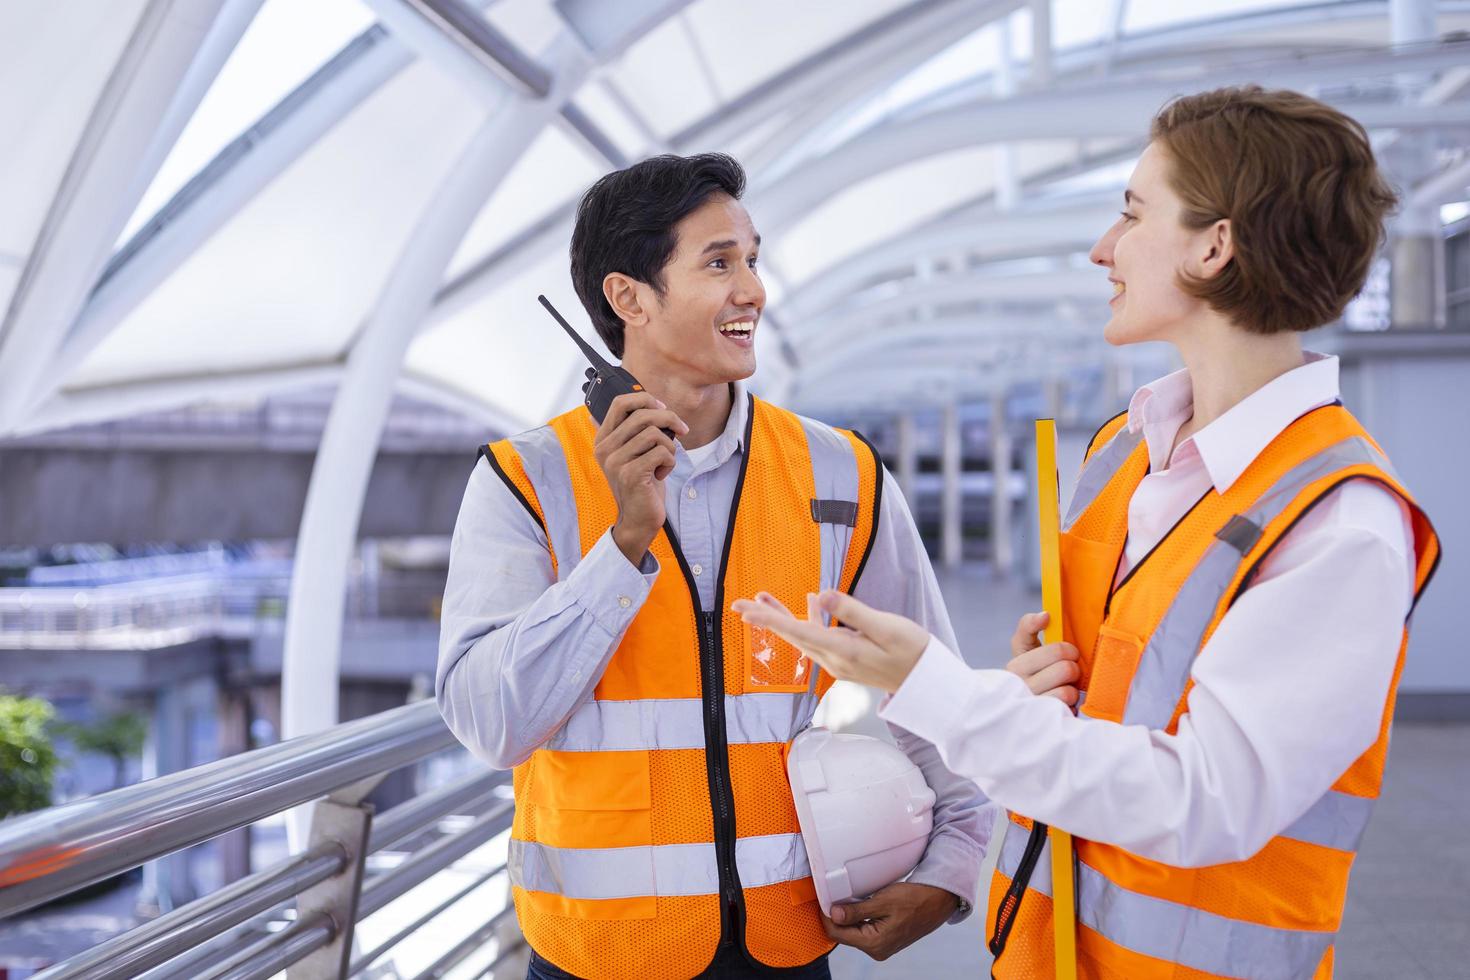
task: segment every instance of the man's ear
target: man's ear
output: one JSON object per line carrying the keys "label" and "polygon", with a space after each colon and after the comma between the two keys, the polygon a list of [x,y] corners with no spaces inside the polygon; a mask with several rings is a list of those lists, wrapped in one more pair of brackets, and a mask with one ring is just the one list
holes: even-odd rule
{"label": "man's ear", "polygon": [[1195,278],[1205,280],[1212,279],[1221,273],[1233,261],[1234,250],[1232,225],[1228,218],[1222,218],[1201,233],[1202,237],[1195,258],[1195,269],[1191,270]]}
{"label": "man's ear", "polygon": [[602,284],[604,296],[614,312],[627,327],[640,326],[648,320],[648,314],[644,306],[641,288],[643,284],[625,274],[614,272],[605,276]]}

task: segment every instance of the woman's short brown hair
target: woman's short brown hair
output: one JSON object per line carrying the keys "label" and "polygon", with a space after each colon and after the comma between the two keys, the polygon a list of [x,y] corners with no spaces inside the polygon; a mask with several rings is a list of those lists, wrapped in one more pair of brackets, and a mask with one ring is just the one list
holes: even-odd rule
{"label": "woman's short brown hair", "polygon": [[1375,254],[1383,240],[1383,221],[1398,199],[1377,168],[1366,132],[1358,122],[1317,100],[1295,92],[1250,86],[1221,89],[1179,98],[1160,111],[1151,125],[1151,138],[1169,157],[1170,185],[1183,201],[1183,224],[1203,230],[1222,218],[1230,220],[1235,247],[1233,261],[1213,279],[1195,279],[1181,273],[1180,287],[1249,331],[1265,334],[1308,330],[1336,319],[1362,288]]}

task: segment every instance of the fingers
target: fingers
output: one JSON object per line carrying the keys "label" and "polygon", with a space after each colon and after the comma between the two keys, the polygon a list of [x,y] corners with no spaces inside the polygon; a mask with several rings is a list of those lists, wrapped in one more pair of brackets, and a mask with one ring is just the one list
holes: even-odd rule
{"label": "fingers", "polygon": [[[1048,694],[1079,681],[1081,674],[1076,646],[1065,643],[1044,645],[1017,655],[1007,664],[1005,669],[1023,679],[1034,694]],[[1075,688],[1068,703],[1075,703]]]}
{"label": "fingers", "polygon": [[850,925],[862,922],[866,920],[881,918],[887,914],[886,909],[881,902],[873,898],[862,901],[846,903],[840,903],[832,905],[832,920],[839,925]]}
{"label": "fingers", "polygon": [[1046,692],[1043,696],[1055,697],[1069,706],[1075,707],[1078,703],[1079,695],[1078,689],[1075,686],[1069,685],[1058,687]]}
{"label": "fingers", "polygon": [[1036,694],[1045,694],[1074,682],[1080,679],[1080,670],[1075,663],[1068,661],[1059,661],[1044,668],[1027,679],[1028,687]]}
{"label": "fingers", "polygon": [[1006,665],[1007,670],[1023,678],[1029,677],[1049,666],[1060,661],[1077,662],[1077,649],[1069,644],[1050,644],[1045,646],[1040,646],[1013,657]]}
{"label": "fingers", "polygon": [[820,624],[796,619],[783,609],[778,611],[765,604],[747,600],[741,600],[731,604],[747,623],[767,629],[797,648],[834,676],[843,679],[854,679],[856,665],[865,658],[872,659],[880,652],[865,638],[850,629],[825,627]]}
{"label": "fingers", "polygon": [[598,431],[594,444],[596,451],[606,456],[649,427],[656,429],[669,429],[677,438],[688,433],[688,426],[678,416],[650,394],[645,392],[620,396],[615,399]]}
{"label": "fingers", "polygon": [[887,614],[878,611],[849,595],[836,590],[829,589],[822,592],[817,598],[817,607],[846,626],[871,635],[881,634],[885,625],[884,621]]}
{"label": "fingers", "polygon": [[666,410],[640,409],[631,414],[614,430],[600,434],[594,446],[594,452],[611,462],[617,458],[619,453],[635,446],[646,448],[648,444],[640,441],[652,437],[668,445],[672,452],[673,440],[662,430],[669,429],[676,437],[687,433],[687,426],[672,413]]}
{"label": "fingers", "polygon": [[1038,613],[1029,613],[1022,616],[1011,639],[1011,649],[1012,657],[1016,657],[1041,645],[1038,634],[1049,624],[1049,614],[1043,611]]}
{"label": "fingers", "polygon": [[605,471],[614,474],[629,472],[638,475],[664,468],[662,474],[656,473],[654,478],[661,480],[671,472],[675,462],[675,446],[673,441],[656,427],[649,426],[635,433],[620,446],[609,453],[604,464]]}
{"label": "fingers", "polygon": [[606,415],[599,427],[599,437],[614,432],[633,412],[644,409],[663,410],[667,407],[647,391],[627,394],[615,398],[610,405]]}

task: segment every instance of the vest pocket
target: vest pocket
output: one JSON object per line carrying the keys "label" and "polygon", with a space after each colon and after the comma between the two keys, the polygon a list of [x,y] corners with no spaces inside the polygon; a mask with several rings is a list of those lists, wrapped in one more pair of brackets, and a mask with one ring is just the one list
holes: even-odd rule
{"label": "vest pocket", "polygon": [[[542,912],[561,916],[590,919],[654,918],[658,901],[650,888],[646,894],[629,894],[626,887],[637,881],[653,882],[650,754],[648,750],[583,752],[542,750],[536,754],[534,777],[521,804],[532,809],[526,835],[542,848],[543,867],[550,868],[545,885],[526,896]],[[603,881],[601,870],[616,865],[618,881]]]}
{"label": "vest pocket", "polygon": [[1124,716],[1129,690],[1145,645],[1144,641],[1130,633],[1103,624],[1098,630],[1091,673],[1088,684],[1087,694],[1082,711],[1090,717],[1121,723]]}
{"label": "vest pocket", "polygon": [[811,690],[816,666],[813,661],[797,648],[766,628],[743,622],[742,631],[746,667],[743,686],[744,693],[805,693]]}
{"label": "vest pocket", "polygon": [[647,750],[586,752],[541,750],[526,802],[536,808],[536,840],[549,846],[582,848],[647,846],[652,844],[650,754]]}
{"label": "vest pocket", "polygon": [[[1094,641],[1103,619],[1105,606],[1121,552],[1108,544],[1069,533],[1060,535],[1060,547],[1065,640],[1078,647],[1083,679],[1087,679],[1095,658]],[[1055,641],[1055,637],[1048,635],[1047,641]]]}

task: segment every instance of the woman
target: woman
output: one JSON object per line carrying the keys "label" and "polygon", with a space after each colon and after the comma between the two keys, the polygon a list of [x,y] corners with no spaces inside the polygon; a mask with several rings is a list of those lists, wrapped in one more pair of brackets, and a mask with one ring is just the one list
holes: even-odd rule
{"label": "woman", "polygon": [[[880,714],[937,745],[947,764],[1012,811],[990,902],[996,977],[1052,976],[1050,866],[1041,823],[1076,835],[1080,977],[1329,977],[1353,852],[1378,792],[1409,614],[1439,555],[1434,532],[1370,438],[1339,402],[1336,359],[1302,351],[1299,333],[1334,320],[1363,284],[1393,200],[1360,125],[1308,96],[1251,87],[1184,97],[1161,110],[1127,187],[1122,214],[1091,251],[1115,288],[1105,338],[1116,346],[1160,340],[1175,345],[1186,368],[1142,388],[1095,437],[1063,528],[1063,578],[1068,648],[1053,644],[1026,655],[1049,673],[1026,684],[1014,672],[967,669],[914,624],[835,594],[816,596],[802,621],[764,595],[734,604],[747,622],[776,631],[835,675],[892,691]],[[1031,695],[1075,680],[1081,706],[1077,716],[1058,698]],[[846,625],[824,629],[822,614]]]}

